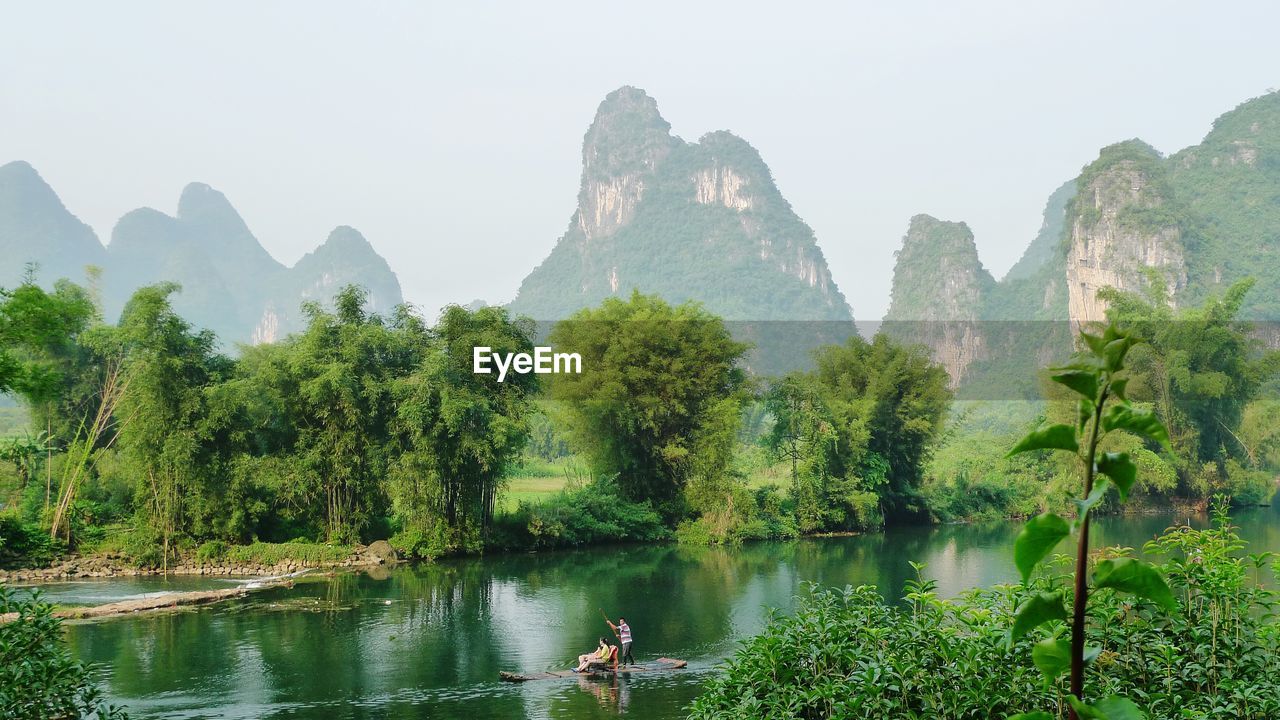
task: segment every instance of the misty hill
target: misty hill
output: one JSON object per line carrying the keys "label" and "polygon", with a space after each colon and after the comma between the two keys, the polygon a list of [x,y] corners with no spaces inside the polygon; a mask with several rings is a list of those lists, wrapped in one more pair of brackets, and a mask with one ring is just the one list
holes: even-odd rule
{"label": "misty hill", "polygon": [[41,277],[61,277],[82,278],[84,266],[88,264],[102,265],[105,261],[106,253],[93,230],[70,213],[53,190],[27,162],[17,161],[0,166],[0,287],[11,287],[21,282],[28,263],[37,263]]}
{"label": "misty hill", "polygon": [[206,185],[193,182],[182,191],[174,216],[145,207],[125,214],[113,229],[110,244],[104,249],[91,229],[76,219],[29,164],[16,161],[0,167],[0,247],[5,251],[0,261],[0,287],[19,283],[26,263],[39,264],[38,278],[45,285],[64,277],[84,284],[88,265],[103,269],[99,287],[105,317],[116,318],[130,295],[139,287],[163,281],[178,282],[183,290],[173,298],[175,309],[196,327],[213,330],[227,348],[233,344],[277,340],[303,326],[302,303],[311,299],[325,304],[342,285],[357,284],[368,288],[370,309],[384,312],[402,301],[399,283],[387,264],[358,232],[339,226],[321,246],[288,269],[266,251],[222,193]]}
{"label": "misty hill", "polygon": [[[1167,288],[1175,305],[1194,305],[1247,276],[1259,281],[1247,299],[1243,315],[1254,320],[1280,320],[1280,93],[1272,93],[1246,102],[1217,119],[1203,142],[1166,157],[1139,139],[1108,146],[1072,181],[1055,191],[1047,202],[1043,227],[1021,259],[1002,280],[993,283],[971,246],[939,220],[918,229],[914,218],[897,258],[892,306],[885,321],[893,321],[897,333],[929,344],[958,381],[987,382],[994,367],[1006,366],[1013,354],[1028,362],[1042,362],[1069,344],[1066,334],[1030,323],[1003,324],[997,321],[1058,321],[1062,326],[1105,319],[1106,304],[1096,293],[1105,286],[1138,293],[1157,281]],[[947,332],[909,324],[934,319],[969,325],[965,332]],[[1018,328],[1019,342],[1008,340],[1013,328]]]}
{"label": "misty hill", "polygon": [[560,319],[611,296],[627,296],[634,288],[676,302],[694,299],[728,320],[852,321],[851,311],[832,278],[812,230],[797,216],[777,188],[766,164],[752,145],[728,132],[712,132],[692,144],[672,135],[654,100],[641,90],[625,86],[606,96],[584,138],[582,175],[577,207],[565,232],[546,259],[524,279],[511,310],[541,320]]}

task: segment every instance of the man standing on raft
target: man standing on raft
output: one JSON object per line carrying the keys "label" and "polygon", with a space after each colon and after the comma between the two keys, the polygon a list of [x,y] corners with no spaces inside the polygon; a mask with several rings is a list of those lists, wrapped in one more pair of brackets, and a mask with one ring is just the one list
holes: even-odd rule
{"label": "man standing on raft", "polygon": [[631,630],[624,617],[620,616],[617,626],[606,617],[606,622],[618,637],[620,643],[619,660],[622,665],[630,664],[635,665],[634,659],[631,654],[632,640],[632,635]]}

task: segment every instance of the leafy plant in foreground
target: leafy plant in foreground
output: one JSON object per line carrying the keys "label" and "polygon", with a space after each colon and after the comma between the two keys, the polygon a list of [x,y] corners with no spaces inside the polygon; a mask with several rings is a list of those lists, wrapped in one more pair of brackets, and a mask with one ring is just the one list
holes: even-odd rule
{"label": "leafy plant in foreground", "polygon": [[[1114,486],[1123,503],[1136,480],[1137,467],[1127,452],[1099,452],[1100,441],[1110,432],[1125,431],[1169,447],[1168,432],[1152,410],[1133,407],[1125,397],[1124,360],[1135,340],[1112,324],[1100,336],[1081,331],[1084,347],[1071,364],[1050,370],[1050,378],[1081,396],[1076,424],[1056,424],[1028,433],[1008,455],[1037,450],[1054,450],[1074,453],[1084,465],[1083,496],[1075,501],[1078,512],[1074,524],[1077,545],[1072,608],[1068,613],[1064,591],[1035,593],[1019,607],[1010,635],[1010,644],[1042,625],[1054,627],[1053,635],[1034,644],[1031,659],[1050,685],[1064,673],[1070,673],[1069,716],[1074,720],[1132,720],[1146,717],[1133,701],[1115,694],[1090,704],[1084,700],[1085,667],[1099,655],[1100,649],[1085,647],[1089,592],[1089,535],[1091,511]],[[1092,589],[1109,589],[1138,596],[1173,611],[1178,603],[1160,571],[1148,563],[1129,557],[1103,559],[1094,566]],[[1014,556],[1024,583],[1028,583],[1035,570],[1063,539],[1071,535],[1074,526],[1057,514],[1045,513],[1028,522],[1015,542]],[[1054,720],[1054,715],[1043,711],[1017,714],[1009,720]],[[1069,637],[1060,637],[1062,625],[1070,618]]]}
{"label": "leafy plant in foreground", "polygon": [[69,718],[92,717],[102,720],[127,720],[127,715],[121,710],[104,702],[87,669],[73,658],[63,643],[61,621],[52,615],[52,607],[36,598],[19,598],[12,589],[0,587],[0,616],[6,616],[0,623],[0,717],[16,720],[44,720],[48,718]]}

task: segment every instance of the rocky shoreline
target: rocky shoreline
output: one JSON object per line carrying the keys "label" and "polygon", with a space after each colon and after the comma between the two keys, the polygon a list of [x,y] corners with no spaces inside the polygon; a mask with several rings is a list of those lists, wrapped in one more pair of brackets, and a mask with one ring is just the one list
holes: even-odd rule
{"label": "rocky shoreline", "polygon": [[203,562],[188,558],[169,568],[140,568],[130,564],[127,557],[116,553],[70,557],[48,567],[0,570],[0,584],[57,582],[74,579],[129,577],[162,575],[203,576],[277,576],[293,574],[306,570],[367,568],[397,562],[397,554],[386,541],[377,541],[368,546],[357,545],[343,560],[311,561],[304,559],[288,559],[272,564],[221,561]]}

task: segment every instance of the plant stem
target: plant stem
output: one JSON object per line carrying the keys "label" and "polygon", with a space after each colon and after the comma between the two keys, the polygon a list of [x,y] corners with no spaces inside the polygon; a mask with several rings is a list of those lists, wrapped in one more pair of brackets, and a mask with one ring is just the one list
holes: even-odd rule
{"label": "plant stem", "polygon": [[[1072,627],[1070,692],[1083,702],[1085,628],[1088,593],[1087,577],[1090,521],[1089,512],[1087,508],[1081,516],[1077,552]],[[1104,387],[1094,412],[1086,459],[1084,498],[1088,498],[1092,492],[1094,483],[1096,454],[1103,407],[1106,401],[1108,388]],[[1073,708],[1069,710],[1070,720],[1080,720]]]}

